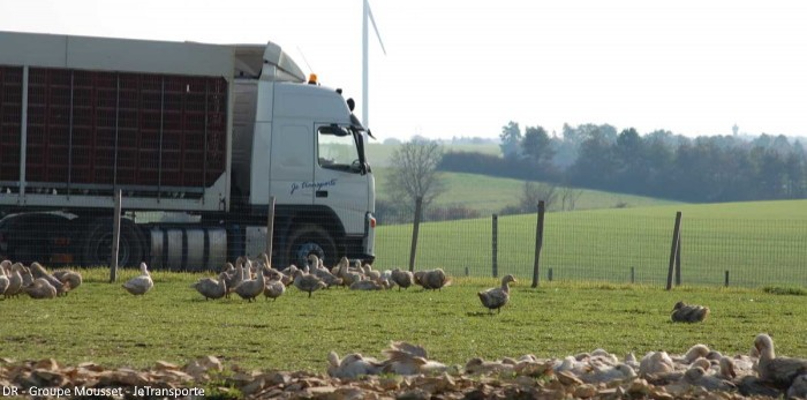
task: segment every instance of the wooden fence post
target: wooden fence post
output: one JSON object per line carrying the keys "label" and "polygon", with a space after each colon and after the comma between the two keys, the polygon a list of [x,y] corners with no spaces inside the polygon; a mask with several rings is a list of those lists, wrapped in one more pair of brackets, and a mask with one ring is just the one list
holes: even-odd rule
{"label": "wooden fence post", "polygon": [[725,281],[724,283],[725,287],[729,287],[729,270],[725,270]]}
{"label": "wooden fence post", "polygon": [[111,252],[110,267],[110,283],[116,282],[117,278],[120,234],[121,218],[122,192],[120,189],[114,192],[114,205],[113,228],[113,240]]}
{"label": "wooden fence post", "polygon": [[497,263],[498,251],[498,218],[497,214],[493,214],[492,217],[492,275],[494,278],[498,277],[498,267]]}
{"label": "wooden fence post", "polygon": [[680,226],[682,214],[679,210],[676,214],[675,224],[673,234],[669,264],[667,280],[666,290],[671,290],[673,281],[673,275],[675,264],[676,256],[678,252],[678,247],[680,235]]}
{"label": "wooden fence post", "polygon": [[539,284],[540,264],[540,256],[542,248],[544,225],[545,202],[542,200],[538,202],[538,216],[536,230],[534,265],[532,288],[536,288]]}
{"label": "wooden fence post", "polygon": [[418,196],[416,199],[414,220],[412,238],[410,254],[409,265],[409,271],[414,271],[417,243],[418,242],[419,228],[422,212],[422,197]]}
{"label": "wooden fence post", "polygon": [[265,251],[269,259],[270,265],[272,261],[273,243],[273,236],[275,213],[275,208],[276,200],[275,196],[270,196],[268,207],[267,225],[266,244]]}
{"label": "wooden fence post", "polygon": [[630,283],[633,284],[635,283],[635,267],[631,267],[630,270]]}
{"label": "wooden fence post", "polygon": [[681,248],[682,240],[679,231],[678,241],[676,250],[675,273],[675,286],[681,286]]}

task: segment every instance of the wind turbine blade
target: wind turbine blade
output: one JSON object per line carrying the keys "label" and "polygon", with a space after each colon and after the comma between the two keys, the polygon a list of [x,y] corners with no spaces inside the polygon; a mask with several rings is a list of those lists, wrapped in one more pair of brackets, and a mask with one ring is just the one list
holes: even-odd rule
{"label": "wind turbine blade", "polygon": [[375,21],[373,15],[372,11],[368,3],[367,6],[369,17],[377,37],[381,46],[384,55],[386,55],[386,51],[382,40],[378,29]]}

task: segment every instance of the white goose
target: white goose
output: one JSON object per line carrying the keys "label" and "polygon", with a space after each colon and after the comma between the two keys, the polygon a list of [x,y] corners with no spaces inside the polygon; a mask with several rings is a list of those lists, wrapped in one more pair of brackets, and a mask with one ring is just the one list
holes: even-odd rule
{"label": "white goose", "polygon": [[154,283],[148,270],[147,264],[145,262],[141,262],[140,267],[141,275],[133,278],[124,283],[122,286],[126,291],[133,295],[142,295],[149,291],[154,285]]}
{"label": "white goose", "polygon": [[0,268],[0,295],[4,294],[10,284],[9,278],[6,276],[5,271],[1,266]]}
{"label": "white goose", "polygon": [[204,296],[205,300],[212,299],[218,299],[224,297],[227,293],[227,288],[225,279],[221,279],[217,280],[212,278],[204,278],[199,280],[194,284],[190,286]]}
{"label": "white goose", "polygon": [[771,337],[764,333],[757,335],[754,341],[754,345],[760,354],[758,363],[756,367],[759,377],[763,381],[768,382],[781,387],[789,387],[797,376],[807,374],[807,359],[784,357],[777,357],[775,353],[773,341]]}
{"label": "white goose", "polygon": [[265,300],[272,298],[274,301],[284,293],[286,287],[282,280],[279,276],[277,279],[273,279],[265,281],[265,287],[263,291],[264,297],[265,295]]}
{"label": "white goose", "polygon": [[50,283],[47,279],[43,278],[38,278],[34,280],[32,284],[22,289],[32,298],[35,299],[51,299],[57,297],[57,289],[53,286]]}
{"label": "white goose", "polygon": [[69,270],[58,270],[53,272],[53,276],[64,284],[67,285],[70,291],[74,290],[78,287],[83,283],[83,279],[81,274],[75,271]]}
{"label": "white goose", "polygon": [[8,277],[9,281],[9,284],[4,293],[4,298],[6,298],[19,295],[22,291],[23,287],[23,278],[21,272],[23,268],[22,264],[16,263],[10,267],[10,272]]}
{"label": "white goose", "polygon": [[509,283],[513,283],[517,282],[515,278],[511,273],[502,278],[501,287],[491,288],[477,293],[484,307],[488,308],[491,314],[493,309],[497,309],[497,313],[499,313],[502,307],[508,303],[509,297]]}
{"label": "white goose", "polygon": [[31,271],[33,277],[37,279],[41,278],[46,280],[49,284],[55,288],[57,292],[57,295],[61,296],[66,295],[67,291],[71,288],[63,282],[52,275],[38,262],[35,261],[30,264],[29,268]]}
{"label": "white goose", "polygon": [[[259,295],[263,293],[265,288],[265,282],[264,271],[262,268],[258,270],[257,277],[254,279],[244,280],[237,286],[233,289],[235,293],[239,295],[241,298],[251,302]],[[250,265],[249,259],[245,264]]]}
{"label": "white goose", "polygon": [[406,289],[411,286],[414,280],[413,272],[407,270],[405,271],[399,268],[395,268],[391,273],[391,277],[392,281],[399,286],[399,292],[401,288]]}

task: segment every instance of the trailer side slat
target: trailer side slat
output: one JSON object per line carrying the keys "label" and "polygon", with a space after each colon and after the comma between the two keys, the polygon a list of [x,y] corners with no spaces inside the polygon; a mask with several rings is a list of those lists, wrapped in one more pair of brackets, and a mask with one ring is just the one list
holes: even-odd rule
{"label": "trailer side slat", "polygon": [[[35,187],[61,188],[69,180],[73,191],[85,190],[90,185],[99,189],[116,185],[142,188],[151,186],[175,190],[188,187],[188,193],[199,193],[216,182],[225,171],[227,122],[227,83],[224,78],[140,73],[122,73],[31,67],[29,76],[28,125],[28,140],[26,166],[27,180]],[[4,154],[18,154],[22,80],[22,68],[2,66],[0,74],[2,100],[0,104],[0,147]],[[0,166],[0,181],[19,180],[19,156],[4,157]]]}

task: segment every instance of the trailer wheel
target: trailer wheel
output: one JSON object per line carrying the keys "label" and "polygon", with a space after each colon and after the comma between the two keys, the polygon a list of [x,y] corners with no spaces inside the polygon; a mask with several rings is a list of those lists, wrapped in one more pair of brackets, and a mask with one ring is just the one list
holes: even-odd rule
{"label": "trailer wheel", "polygon": [[[111,218],[101,218],[93,221],[87,228],[82,246],[82,259],[85,266],[110,265],[113,238],[113,222]],[[137,267],[145,258],[145,251],[142,236],[138,228],[131,220],[123,218],[121,222],[118,260],[120,266],[129,267]]]}
{"label": "trailer wheel", "polygon": [[286,260],[299,266],[307,265],[307,255],[314,254],[321,259],[325,265],[334,265],[336,261],[337,253],[335,242],[328,233],[318,225],[310,224],[306,224],[301,226],[293,232],[288,241],[289,245],[286,251]]}

